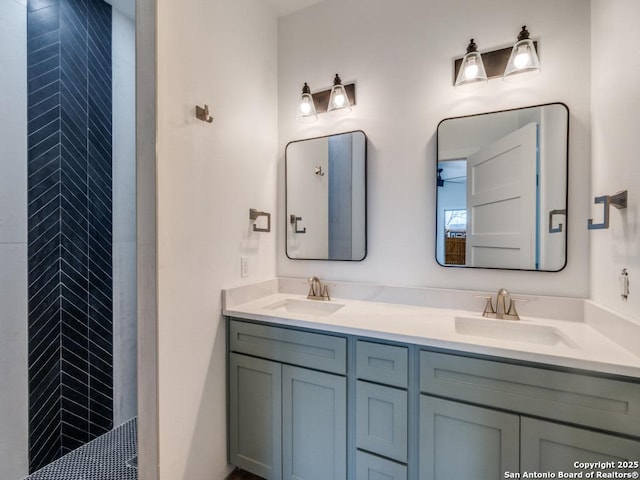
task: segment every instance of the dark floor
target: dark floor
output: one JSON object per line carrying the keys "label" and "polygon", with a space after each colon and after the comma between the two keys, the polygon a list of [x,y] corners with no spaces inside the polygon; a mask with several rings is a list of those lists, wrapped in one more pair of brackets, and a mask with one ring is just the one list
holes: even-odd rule
{"label": "dark floor", "polygon": [[236,469],[228,476],[226,480],[263,480],[262,477],[259,477],[252,474],[239,469]]}
{"label": "dark floor", "polygon": [[33,474],[25,480],[138,480],[137,469],[128,465],[128,461],[137,455],[137,422],[135,418],[57,460]]}

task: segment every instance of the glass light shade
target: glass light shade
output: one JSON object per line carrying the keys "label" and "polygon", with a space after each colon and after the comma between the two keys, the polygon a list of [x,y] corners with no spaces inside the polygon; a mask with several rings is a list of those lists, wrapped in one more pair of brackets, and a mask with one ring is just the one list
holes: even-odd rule
{"label": "glass light shade", "polygon": [[333,116],[345,115],[351,112],[351,107],[349,99],[345,89],[341,82],[340,78],[337,73],[334,80],[334,84],[331,90],[327,112]]}
{"label": "glass light shade", "polygon": [[524,79],[532,74],[538,74],[541,70],[540,63],[538,57],[533,41],[529,37],[529,33],[524,26],[513,48],[503,75],[503,79],[507,81]]}
{"label": "glass light shade", "polygon": [[480,52],[473,51],[466,54],[462,61],[461,66],[456,79],[455,87],[461,87],[473,85],[479,86],[487,83],[487,75]]}
{"label": "glass light shade", "polygon": [[313,98],[310,92],[310,88],[308,86],[306,82],[303,88],[301,97],[298,103],[298,107],[297,116],[298,121],[309,123],[314,121],[318,118]]}

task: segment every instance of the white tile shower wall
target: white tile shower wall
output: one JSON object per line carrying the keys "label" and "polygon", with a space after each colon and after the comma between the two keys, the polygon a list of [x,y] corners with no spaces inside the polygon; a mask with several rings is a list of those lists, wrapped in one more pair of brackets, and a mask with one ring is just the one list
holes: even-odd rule
{"label": "white tile shower wall", "polygon": [[[228,471],[226,451],[225,332],[221,314],[220,289],[234,282],[252,283],[275,275],[275,227],[268,233],[252,233],[248,209],[255,208],[276,214],[277,94],[277,23],[275,15],[263,0],[210,1],[192,0],[159,0],[157,18],[158,66],[158,143],[157,149],[158,249],[158,300],[159,450],[160,480],[199,480],[224,478]],[[195,105],[209,104],[214,120],[211,124],[195,119]],[[249,278],[240,278],[240,255],[249,258]]]}
{"label": "white tile shower wall", "polygon": [[[602,205],[593,206],[593,197],[613,194],[620,190],[629,189],[628,208],[624,210],[611,209],[610,229],[590,231],[591,243],[591,284],[593,300],[613,310],[631,317],[640,322],[640,163],[638,159],[638,126],[640,122],[640,98],[637,87],[637,79],[640,74],[640,58],[635,55],[628,55],[623,46],[635,43],[634,29],[637,25],[634,21],[640,14],[640,3],[633,0],[592,0],[592,68],[591,72],[592,116],[592,169],[591,196],[588,200],[591,207],[589,216],[598,222],[602,217]],[[622,268],[627,268],[630,274],[631,294],[626,302],[621,298],[618,277]]]}
{"label": "white tile shower wall", "polygon": [[137,415],[137,352],[136,339],[137,335],[136,296],[136,183],[135,119],[135,22],[114,8],[112,14],[113,42],[112,41],[113,81],[113,246],[114,304],[113,342],[114,382],[114,424],[119,425]]}
{"label": "white tile shower wall", "polygon": [[27,99],[26,83],[27,65],[26,34],[26,1],[1,1],[0,6],[0,58],[2,73],[0,77],[0,104],[4,110],[0,120],[0,143],[2,150],[0,157],[0,321],[2,328],[0,339],[0,431],[0,478],[13,480],[24,477],[28,472],[28,416],[27,355]]}
{"label": "white tile shower wall", "polygon": [[[278,216],[277,268],[279,277],[303,277],[313,274],[336,280],[447,288],[496,290],[504,286],[514,291],[540,295],[587,297],[589,293],[589,237],[583,222],[588,216],[590,133],[589,48],[574,50],[573,45],[590,45],[590,4],[581,0],[553,1],[504,0],[468,1],[406,0],[400,3],[381,0],[326,1],[279,20],[279,173],[278,212],[284,211],[284,146],[291,140],[357,129],[365,130],[369,139],[368,256],[362,263],[293,261],[286,258],[284,250],[284,217]],[[569,232],[568,266],[560,273],[523,272],[442,268],[435,262],[435,192],[436,130],[439,120],[449,117],[558,101],[565,102],[570,110],[570,131]],[[452,59],[462,55],[470,37],[474,37],[481,50],[507,46],[514,40],[521,26],[526,24],[539,43],[543,73],[536,78],[523,83],[506,83],[497,79],[475,92],[459,92],[452,87]],[[344,81],[357,81],[357,104],[349,116],[339,119],[325,115],[313,124],[296,123],[294,111],[299,90],[306,80],[314,91],[329,86],[336,71]]]}

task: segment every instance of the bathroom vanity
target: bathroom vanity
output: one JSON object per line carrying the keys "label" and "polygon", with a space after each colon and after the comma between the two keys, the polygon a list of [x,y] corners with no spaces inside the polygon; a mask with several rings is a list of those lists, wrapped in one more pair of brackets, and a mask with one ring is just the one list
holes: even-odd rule
{"label": "bathroom vanity", "polygon": [[268,479],[393,479],[448,480],[454,478],[496,479],[520,472],[587,472],[573,462],[622,462],[615,472],[639,471],[640,449],[640,358],[582,322],[525,318],[520,322],[484,319],[475,312],[344,299],[327,302],[309,301],[304,296],[265,289],[257,297],[226,290],[224,312],[228,319],[229,411],[229,463]]}

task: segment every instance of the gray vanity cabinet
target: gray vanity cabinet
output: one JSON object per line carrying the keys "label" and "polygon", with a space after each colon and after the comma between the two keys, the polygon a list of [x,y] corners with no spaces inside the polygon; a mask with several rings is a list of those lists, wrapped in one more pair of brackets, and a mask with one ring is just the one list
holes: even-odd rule
{"label": "gray vanity cabinet", "polygon": [[511,414],[441,399],[425,395],[420,395],[420,480],[444,480],[459,479],[492,480],[503,478],[505,472],[519,472],[519,416]]}
{"label": "gray vanity cabinet", "polygon": [[347,480],[347,449],[346,338],[238,321],[232,319],[229,324],[229,463],[269,480]]}
{"label": "gray vanity cabinet", "polygon": [[574,467],[572,462],[640,461],[640,382],[635,379],[562,369],[544,365],[467,355],[461,352],[435,351],[413,345],[230,319],[228,343],[229,393],[229,463],[269,480],[446,480],[457,479],[492,480],[520,472],[585,472]]}

